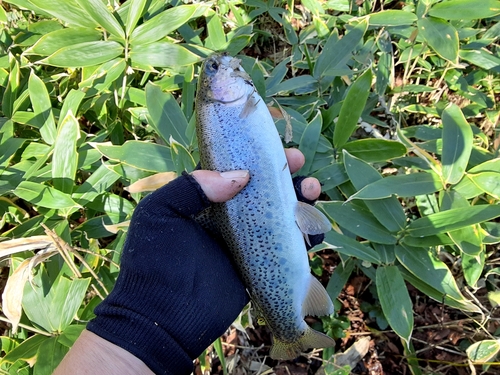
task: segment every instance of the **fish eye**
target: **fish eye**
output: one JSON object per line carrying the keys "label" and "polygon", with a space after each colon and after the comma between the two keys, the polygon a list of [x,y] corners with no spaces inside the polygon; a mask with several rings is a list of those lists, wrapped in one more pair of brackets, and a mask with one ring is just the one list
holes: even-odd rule
{"label": "fish eye", "polygon": [[214,59],[208,60],[205,66],[205,70],[208,74],[212,74],[216,73],[219,67],[219,66],[218,62]]}

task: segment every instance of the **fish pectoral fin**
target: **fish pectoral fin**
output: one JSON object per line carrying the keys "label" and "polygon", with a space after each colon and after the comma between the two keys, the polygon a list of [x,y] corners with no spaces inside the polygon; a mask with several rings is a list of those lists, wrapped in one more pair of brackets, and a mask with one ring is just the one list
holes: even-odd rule
{"label": "fish pectoral fin", "polygon": [[309,288],[304,301],[302,305],[302,316],[310,315],[317,316],[323,316],[332,314],[334,311],[334,307],[330,297],[325,289],[321,283],[310,273],[310,283]]}
{"label": "fish pectoral fin", "polygon": [[273,359],[289,360],[297,357],[307,349],[316,348],[335,347],[335,341],[328,336],[309,327],[308,326],[303,335],[297,340],[290,343],[274,338],[272,347],[270,351],[270,357]]}
{"label": "fish pectoral fin", "polygon": [[302,202],[298,202],[295,211],[295,216],[296,222],[298,226],[302,233],[307,234],[311,234],[313,235],[318,234],[325,233],[331,230],[331,224],[327,217],[320,211],[316,208],[306,203]]}
{"label": "fish pectoral fin", "polygon": [[246,118],[256,110],[258,101],[257,102],[255,98],[252,94],[250,95],[249,95],[242,111],[239,116],[239,118],[244,119]]}

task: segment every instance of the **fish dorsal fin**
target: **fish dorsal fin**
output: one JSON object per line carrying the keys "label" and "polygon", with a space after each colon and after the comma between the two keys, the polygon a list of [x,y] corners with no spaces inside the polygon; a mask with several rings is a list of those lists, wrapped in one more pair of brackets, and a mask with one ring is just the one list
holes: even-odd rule
{"label": "fish dorsal fin", "polygon": [[320,211],[316,208],[306,203],[302,202],[298,202],[295,211],[295,216],[296,222],[298,226],[302,233],[306,234],[319,234],[328,232],[331,228],[331,224],[327,217]]}
{"label": "fish dorsal fin", "polygon": [[245,119],[257,109],[257,106],[258,102],[255,97],[251,94],[252,95],[249,95],[242,111],[239,116],[241,119]]}
{"label": "fish dorsal fin", "polygon": [[314,276],[310,275],[310,283],[308,291],[305,299],[302,305],[302,315],[304,316],[308,315],[319,316],[331,315],[334,311],[334,307],[330,297],[327,292],[323,286]]}

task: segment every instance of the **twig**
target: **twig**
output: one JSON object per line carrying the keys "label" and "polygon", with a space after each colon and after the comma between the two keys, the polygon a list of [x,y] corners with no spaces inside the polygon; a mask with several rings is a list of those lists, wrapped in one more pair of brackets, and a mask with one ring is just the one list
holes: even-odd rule
{"label": "twig", "polygon": [[[18,326],[20,327],[28,330],[45,336],[51,337],[53,336],[52,334],[38,329],[21,323],[19,323]],[[2,316],[0,316],[0,321],[6,322],[7,323],[11,323],[10,320]]]}
{"label": "twig", "polygon": [[[439,345],[429,344],[428,342],[421,340],[418,339],[414,337],[410,338],[415,341],[420,343],[427,344],[430,346],[429,348],[420,350],[419,352],[421,352],[430,349],[435,348],[455,354],[461,356],[466,357],[468,356],[464,353],[459,352]],[[450,340],[445,340],[448,341]]]}

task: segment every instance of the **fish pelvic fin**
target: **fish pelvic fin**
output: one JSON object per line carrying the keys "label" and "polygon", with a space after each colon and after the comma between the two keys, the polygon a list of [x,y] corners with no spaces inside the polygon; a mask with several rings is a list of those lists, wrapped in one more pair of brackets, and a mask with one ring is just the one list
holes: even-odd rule
{"label": "fish pelvic fin", "polygon": [[304,316],[308,315],[319,316],[331,315],[334,311],[334,307],[331,299],[327,292],[321,283],[312,275],[310,275],[310,283],[308,291],[304,301],[302,305],[302,315]]}
{"label": "fish pelvic fin", "polygon": [[335,347],[335,341],[330,337],[307,326],[307,328],[303,335],[297,340],[293,342],[286,342],[275,338],[270,353],[270,357],[273,359],[289,360],[298,357],[303,352],[308,349],[315,348]]}
{"label": "fish pelvic fin", "polygon": [[332,227],[330,222],[326,216],[320,211],[316,208],[306,203],[299,201],[296,207],[295,212],[295,219],[297,224],[299,228],[303,234],[312,234],[310,235],[325,233],[331,230]]}

